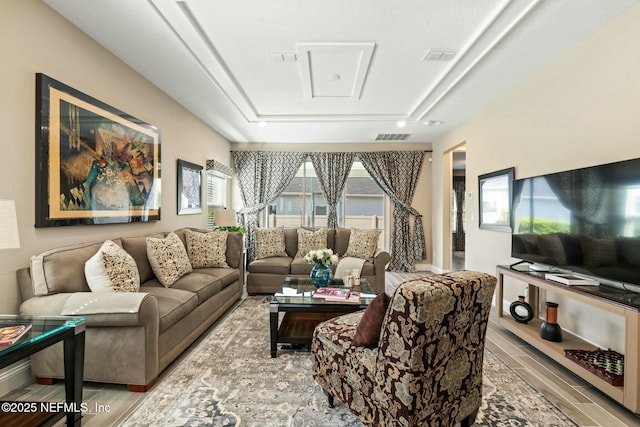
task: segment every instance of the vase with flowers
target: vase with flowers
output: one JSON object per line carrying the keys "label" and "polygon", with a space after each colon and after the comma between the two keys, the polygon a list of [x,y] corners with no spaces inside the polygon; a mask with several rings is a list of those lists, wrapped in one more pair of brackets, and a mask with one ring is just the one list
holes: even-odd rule
{"label": "vase with flowers", "polygon": [[323,248],[325,249],[311,250],[305,255],[304,260],[307,263],[314,264],[310,274],[310,277],[315,287],[326,287],[331,282],[332,274],[329,264],[337,264],[338,260],[338,256],[330,249]]}

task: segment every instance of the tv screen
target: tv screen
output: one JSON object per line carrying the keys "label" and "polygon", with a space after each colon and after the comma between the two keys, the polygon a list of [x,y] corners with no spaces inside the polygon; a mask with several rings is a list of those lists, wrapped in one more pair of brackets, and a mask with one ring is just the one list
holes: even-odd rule
{"label": "tv screen", "polygon": [[539,265],[561,269],[618,283],[640,285],[640,158],[625,161],[516,180],[513,187],[512,217],[512,257]]}

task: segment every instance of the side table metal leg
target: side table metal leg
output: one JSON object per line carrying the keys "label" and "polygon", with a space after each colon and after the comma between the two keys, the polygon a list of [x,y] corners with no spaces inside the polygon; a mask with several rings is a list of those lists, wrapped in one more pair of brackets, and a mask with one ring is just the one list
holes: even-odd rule
{"label": "side table metal leg", "polygon": [[278,312],[277,307],[271,306],[270,309],[270,330],[271,352],[271,357],[274,358],[277,356],[278,328]]}
{"label": "side table metal leg", "polygon": [[67,426],[80,426],[82,415],[81,408],[83,392],[84,359],[85,339],[85,332],[83,331],[68,338],[64,338],[64,361],[65,383],[65,399],[70,408],[75,409],[74,411],[66,413]]}

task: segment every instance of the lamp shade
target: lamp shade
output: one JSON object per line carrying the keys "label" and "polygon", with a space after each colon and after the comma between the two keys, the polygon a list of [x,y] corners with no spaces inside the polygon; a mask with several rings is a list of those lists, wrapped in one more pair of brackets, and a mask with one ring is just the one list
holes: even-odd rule
{"label": "lamp shade", "polygon": [[216,208],[214,215],[214,222],[216,226],[232,226],[237,225],[236,217],[236,213],[234,209]]}
{"label": "lamp shade", "polygon": [[16,214],[15,201],[11,200],[4,200],[0,199],[0,249],[19,248],[20,246],[18,230],[17,218]]}

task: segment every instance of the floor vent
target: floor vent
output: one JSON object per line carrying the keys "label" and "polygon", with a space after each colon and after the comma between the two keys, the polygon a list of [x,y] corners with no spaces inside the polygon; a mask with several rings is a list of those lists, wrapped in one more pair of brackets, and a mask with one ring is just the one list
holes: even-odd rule
{"label": "floor vent", "polygon": [[411,134],[378,134],[376,138],[374,139],[377,141],[403,141],[408,139]]}

